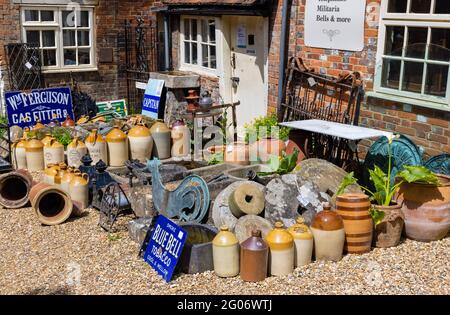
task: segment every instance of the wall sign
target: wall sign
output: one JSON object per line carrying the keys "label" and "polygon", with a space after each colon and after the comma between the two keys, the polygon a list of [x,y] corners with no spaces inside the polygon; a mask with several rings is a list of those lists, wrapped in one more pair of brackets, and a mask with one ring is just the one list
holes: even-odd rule
{"label": "wall sign", "polygon": [[187,232],[171,221],[162,215],[159,215],[156,224],[155,228],[152,234],[144,255],[144,260],[168,282],[171,280],[173,272],[181,255],[184,244],[186,240]]}
{"label": "wall sign", "polygon": [[68,114],[74,120],[71,91],[67,86],[63,88],[53,88],[34,90],[30,93],[22,92],[18,91],[5,93],[5,98],[9,124],[10,126],[17,125],[21,127],[34,126],[39,119],[43,124],[47,124],[55,119],[61,122],[65,120]]}
{"label": "wall sign", "polygon": [[[126,101],[124,100],[116,100],[112,101],[98,102],[96,103],[98,110],[98,114],[110,111],[114,111],[120,115],[121,117],[125,117],[128,115],[127,112]],[[107,115],[106,120],[109,121],[111,120],[111,117]]]}
{"label": "wall sign", "polygon": [[145,91],[142,110],[142,114],[151,118],[156,119],[158,118],[158,113],[160,102],[162,91],[164,84],[164,80],[153,79],[149,79]]}
{"label": "wall sign", "polygon": [[366,0],[306,0],[305,19],[305,45],[313,47],[343,50],[354,51],[359,51],[363,50],[364,44],[364,25]]}
{"label": "wall sign", "polygon": [[236,42],[237,40],[236,45],[239,48],[246,48],[247,46],[247,33],[246,26],[244,25],[240,25],[237,27]]}

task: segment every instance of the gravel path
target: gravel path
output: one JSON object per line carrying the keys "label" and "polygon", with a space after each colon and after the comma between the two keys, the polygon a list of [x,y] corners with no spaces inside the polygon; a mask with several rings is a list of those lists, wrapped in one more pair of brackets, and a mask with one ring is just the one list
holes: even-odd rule
{"label": "gravel path", "polygon": [[170,284],[166,284],[144,261],[137,257],[138,245],[129,239],[125,227],[129,218],[124,217],[118,222],[125,230],[109,235],[97,226],[98,214],[96,210],[88,210],[84,217],[71,220],[62,225],[50,227],[40,225],[31,208],[13,210],[0,208],[0,294],[263,294],[450,294],[450,257],[449,252],[450,238],[430,243],[423,243],[407,240],[399,246],[391,249],[376,249],[365,255],[347,255],[339,263],[328,263],[316,262],[298,269],[291,275],[277,278],[273,277],[259,283],[245,283],[238,278],[222,279],[215,276],[213,272],[207,272],[202,274],[177,276]]}

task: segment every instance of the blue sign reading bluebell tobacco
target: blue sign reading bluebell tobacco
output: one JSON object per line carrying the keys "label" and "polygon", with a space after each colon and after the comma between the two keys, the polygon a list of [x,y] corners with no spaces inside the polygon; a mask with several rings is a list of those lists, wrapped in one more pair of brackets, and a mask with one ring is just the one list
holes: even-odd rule
{"label": "blue sign reading bluebell tobacco", "polygon": [[168,282],[171,280],[173,272],[180,257],[183,247],[185,243],[187,234],[186,231],[162,215],[159,215],[157,220],[156,225],[144,255],[144,260],[164,278]]}
{"label": "blue sign reading bluebell tobacco", "polygon": [[30,93],[15,91],[17,92],[5,92],[5,98],[9,124],[10,126],[17,125],[21,127],[32,126],[39,120],[43,123],[46,124],[53,120],[64,121],[68,115],[74,120],[74,116],[72,106],[71,88],[65,87],[63,88],[53,88],[34,90]]}

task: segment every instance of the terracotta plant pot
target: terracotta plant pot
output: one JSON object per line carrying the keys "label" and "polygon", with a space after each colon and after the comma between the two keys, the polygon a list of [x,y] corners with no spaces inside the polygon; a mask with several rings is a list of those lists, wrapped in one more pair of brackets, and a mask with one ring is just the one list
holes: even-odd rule
{"label": "terracotta plant pot", "polygon": [[402,212],[400,203],[394,203],[393,205],[387,206],[371,205],[381,211],[385,213],[383,220],[379,224],[374,227],[374,237],[373,242],[376,247],[381,248],[385,248],[397,246],[400,242],[404,224],[404,217]]}
{"label": "terracotta plant pot", "polygon": [[450,228],[450,176],[437,174],[442,185],[436,187],[432,185],[417,183],[405,183],[401,185],[397,198],[398,202],[403,202],[402,209],[405,219],[405,232],[407,237],[413,239],[420,241],[433,241],[442,239],[446,236]]}
{"label": "terracotta plant pot", "polygon": [[283,151],[286,149],[286,145],[282,140],[276,139],[266,138],[268,139],[261,139],[253,143],[250,148],[252,161],[255,160],[255,161],[259,160],[264,163],[267,163],[272,155],[281,156]]}

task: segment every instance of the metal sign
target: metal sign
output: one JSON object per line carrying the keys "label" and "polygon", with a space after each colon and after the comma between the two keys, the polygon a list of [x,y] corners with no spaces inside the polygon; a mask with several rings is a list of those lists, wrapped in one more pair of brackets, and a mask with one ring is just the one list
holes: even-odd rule
{"label": "metal sign", "polygon": [[[96,105],[98,109],[98,114],[100,114],[106,112],[113,111],[117,113],[122,117],[126,117],[128,114],[127,109],[126,102],[123,98],[123,100],[115,100],[111,101],[97,102]],[[108,117],[106,119],[107,121],[112,120],[110,119],[112,118]]]}
{"label": "metal sign", "polygon": [[154,229],[144,255],[144,260],[168,282],[171,280],[173,272],[181,255],[184,244],[186,240],[187,232],[171,221],[162,215],[159,215]]}
{"label": "metal sign", "polygon": [[5,97],[9,126],[17,125],[21,127],[31,126],[35,125],[38,120],[45,124],[49,123],[53,120],[64,121],[68,115],[74,120],[71,91],[67,86],[63,88],[53,88],[33,90],[29,93],[17,91],[15,92],[6,92]]}
{"label": "metal sign", "polygon": [[364,27],[366,0],[309,0],[306,2],[305,17],[305,32],[304,37],[306,46],[331,49],[354,51],[362,51],[364,44]]}
{"label": "metal sign", "polygon": [[143,115],[156,119],[158,119],[158,113],[160,102],[162,91],[164,84],[164,80],[149,79],[146,88],[143,101],[142,112]]}

